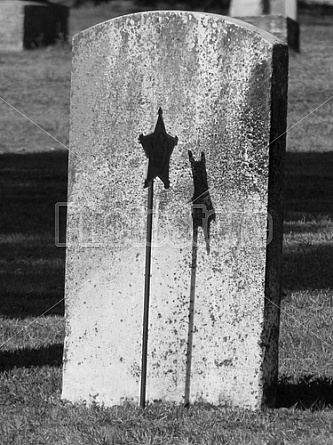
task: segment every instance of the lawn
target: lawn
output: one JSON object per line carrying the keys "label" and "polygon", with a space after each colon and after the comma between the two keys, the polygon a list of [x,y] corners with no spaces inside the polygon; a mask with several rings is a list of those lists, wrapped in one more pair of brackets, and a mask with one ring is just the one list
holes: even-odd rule
{"label": "lawn", "polygon": [[[144,411],[131,405],[109,409],[97,407],[73,406],[60,400],[64,325],[63,312],[65,248],[55,247],[55,203],[66,201],[67,181],[67,152],[69,125],[70,70],[71,51],[69,47],[63,46],[15,54],[0,53],[0,154],[1,217],[0,222],[0,444],[46,445],[170,444],[303,445],[325,445],[333,442],[333,277],[331,265],[333,261],[333,153],[331,145],[333,130],[333,51],[333,18],[319,18],[301,16],[301,54],[291,54],[290,63],[286,177],[283,285],[283,298],[281,311],[280,362],[277,408],[260,413],[197,404],[187,409],[169,404],[153,404]],[[108,5],[72,10],[71,34],[114,15]],[[60,239],[64,240],[66,214],[61,213],[58,222]]]}

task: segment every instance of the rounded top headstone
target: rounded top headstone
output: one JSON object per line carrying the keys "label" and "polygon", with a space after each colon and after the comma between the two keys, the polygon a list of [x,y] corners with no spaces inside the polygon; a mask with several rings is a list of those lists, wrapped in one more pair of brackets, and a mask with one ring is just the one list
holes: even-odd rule
{"label": "rounded top headstone", "polygon": [[152,27],[157,26],[173,27],[174,28],[182,23],[186,26],[197,24],[199,33],[203,33],[208,23],[216,24],[213,26],[220,26],[225,29],[229,28],[238,29],[241,34],[246,33],[250,36],[251,35],[259,37],[263,40],[272,45],[283,42],[276,37],[264,30],[236,18],[207,12],[167,10],[161,11],[149,11],[123,15],[98,24],[84,30],[77,34],[73,38],[73,42],[82,37],[91,33],[96,33],[97,37],[103,30],[108,33],[109,26],[123,28],[125,31],[125,27],[130,26],[131,30],[130,33],[133,33],[137,27],[143,27],[142,31],[148,30],[148,26]]}
{"label": "rounded top headstone", "polygon": [[[182,403],[185,385],[189,311],[188,300],[194,238],[191,204],[194,189],[204,187],[203,197],[211,216],[210,202],[217,215],[210,228],[208,250],[206,233],[199,228],[197,248],[195,337],[193,347],[191,388],[193,399],[218,404],[260,408],[265,390],[276,383],[277,333],[278,317],[274,308],[279,306],[279,285],[278,281],[282,227],[279,217],[281,168],[285,145],[288,46],[269,33],[235,19],[207,13],[175,11],[158,11],[127,15],[96,25],[75,36],[73,45],[69,163],[69,186],[67,232],[66,310],[68,321],[62,397],[74,401],[79,399],[111,406],[126,400],[137,400],[139,393],[142,305],[140,290],[144,289],[145,271],[147,192],[143,185],[147,175],[147,153],[157,140],[168,149],[167,140],[177,142],[168,161],[167,190],[159,175],[154,181],[153,231],[148,380],[148,400],[163,400]],[[140,143],[154,131],[159,106],[163,109],[163,120],[168,137],[154,137],[144,151]],[[267,212],[273,216],[274,236],[267,251]],[[200,187],[196,187],[191,172],[200,170]],[[275,307],[266,307],[269,300],[274,301]],[[157,164],[167,159],[160,155]]]}

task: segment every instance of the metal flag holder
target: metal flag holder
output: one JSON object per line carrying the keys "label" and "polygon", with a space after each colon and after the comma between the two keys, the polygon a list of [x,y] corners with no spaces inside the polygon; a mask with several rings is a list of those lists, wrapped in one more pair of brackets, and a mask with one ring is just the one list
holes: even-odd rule
{"label": "metal flag holder", "polygon": [[[163,110],[159,107],[157,123],[154,132],[146,136],[140,135],[139,140],[142,145],[148,160],[148,171],[144,186],[148,189],[147,224],[146,249],[145,275],[143,325],[142,346],[141,371],[140,406],[144,409],[146,402],[147,361],[148,349],[149,311],[151,265],[152,230],[153,212],[153,200],[154,194],[153,189],[155,177],[159,177],[167,190],[170,186],[169,175],[169,161],[174,148],[178,142],[178,138],[170,136],[166,132],[162,116]],[[194,312],[198,242],[198,228],[202,227],[205,239],[207,252],[209,255],[210,247],[209,241],[211,221],[215,220],[215,213],[210,196],[208,186],[205,155],[202,151],[200,160],[195,161],[191,151],[188,151],[192,171],[194,187],[194,193],[191,201],[192,205],[193,231],[190,294],[189,319],[185,384],[185,406],[189,406],[190,396],[190,389],[194,320]]]}
{"label": "metal flag holder", "polygon": [[170,186],[169,175],[169,161],[174,148],[178,142],[178,138],[170,136],[166,132],[162,116],[163,113],[161,108],[158,109],[158,117],[154,132],[146,136],[142,134],[138,137],[148,159],[148,169],[147,176],[144,187],[148,188],[147,223],[146,248],[145,275],[144,301],[143,324],[141,372],[140,405],[143,409],[146,404],[147,357],[148,347],[149,313],[150,286],[151,266],[152,227],[153,211],[153,199],[154,195],[153,191],[154,181],[155,177],[159,177],[167,190]]}

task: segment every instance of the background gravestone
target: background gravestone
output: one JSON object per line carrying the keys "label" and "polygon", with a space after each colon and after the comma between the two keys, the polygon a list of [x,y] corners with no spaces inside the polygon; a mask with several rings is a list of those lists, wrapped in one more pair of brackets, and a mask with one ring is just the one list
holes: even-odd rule
{"label": "background gravestone", "polygon": [[270,0],[270,13],[273,14],[279,15],[283,15],[292,19],[297,22],[298,20],[298,0]]}
{"label": "background gravestone", "polygon": [[68,29],[69,8],[63,4],[44,1],[0,0],[0,50],[9,51],[20,51],[24,49],[32,49],[37,47],[51,45],[60,40],[67,41]]}
{"label": "background gravestone", "polygon": [[245,21],[263,29],[275,35],[282,40],[286,41],[291,48],[297,51],[300,51],[300,34],[298,22],[298,0],[231,0],[230,9],[230,16],[238,17]]}
{"label": "background gravestone", "polygon": [[[147,191],[143,186],[146,178],[147,159],[138,139],[139,135],[153,133],[157,118],[157,110],[162,107],[166,133],[179,139],[170,160],[170,189],[164,189],[162,181],[155,179],[150,318],[148,356],[147,399],[184,402],[191,275],[192,241],[191,199],[193,195],[193,179],[188,150],[192,150],[194,160],[198,162],[204,151],[210,196],[215,212],[215,219],[210,226],[209,253],[203,231],[199,226],[197,259],[190,400],[253,408],[274,404],[274,389],[277,377],[282,232],[281,197],[286,122],[288,49],[286,45],[271,35],[235,19],[210,14],[174,11],[161,11],[123,16],[95,26],[75,36],[73,46],[66,280],[66,338],[65,342],[62,397],[67,400],[103,403],[107,406],[120,404],[126,400],[139,401],[140,387],[142,322],[145,262]],[[269,242],[267,246],[267,212],[269,212]]]}
{"label": "background gravestone", "polygon": [[252,16],[265,14],[269,13],[269,2],[261,0],[231,0],[230,5],[230,16]]}

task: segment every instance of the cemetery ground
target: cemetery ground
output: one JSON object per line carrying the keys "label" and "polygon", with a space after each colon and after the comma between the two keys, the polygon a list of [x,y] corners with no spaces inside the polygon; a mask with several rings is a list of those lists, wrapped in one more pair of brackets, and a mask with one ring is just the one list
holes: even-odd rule
{"label": "cemetery ground", "polygon": [[[98,407],[73,406],[60,400],[64,327],[64,272],[65,248],[55,246],[55,203],[66,201],[67,175],[67,152],[69,124],[70,48],[60,45],[54,48],[14,54],[0,54],[0,95],[7,103],[1,101],[0,176],[1,209],[0,216],[0,275],[0,444],[50,444],[55,445],[106,444],[175,444],[317,445],[333,443],[333,273],[333,187],[332,116],[333,56],[331,48],[333,37],[333,18],[303,17],[301,19],[301,54],[292,54],[290,58],[288,123],[286,172],[283,289],[281,320],[279,382],[277,393],[277,408],[260,413],[198,404],[187,409],[169,404],[160,403],[149,405],[145,411],[131,405],[109,409]],[[84,8],[72,11],[72,34],[107,17],[107,5],[95,8]],[[64,241],[65,215],[63,210],[60,214],[60,241]],[[35,122],[52,137],[30,122]]]}

